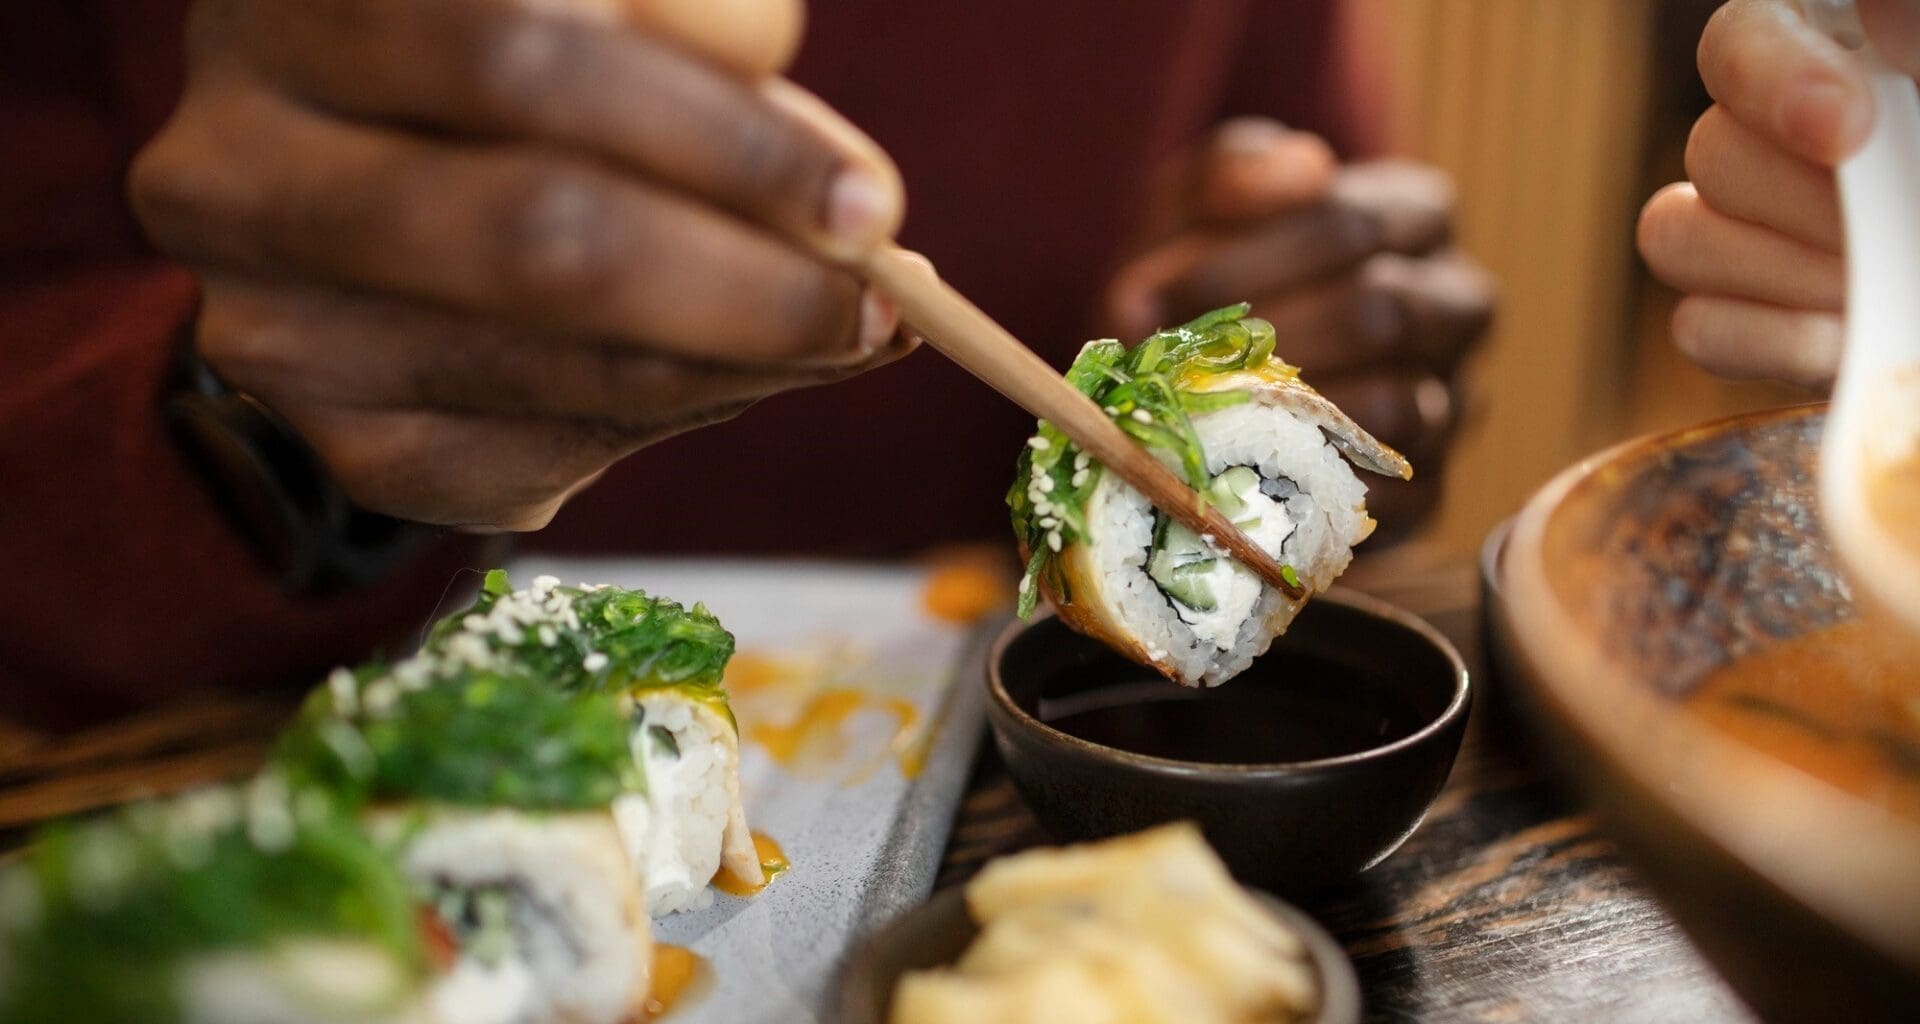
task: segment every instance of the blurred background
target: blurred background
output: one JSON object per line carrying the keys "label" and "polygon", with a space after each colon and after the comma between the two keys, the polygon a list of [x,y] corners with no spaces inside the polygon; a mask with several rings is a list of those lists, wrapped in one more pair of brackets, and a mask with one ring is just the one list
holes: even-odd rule
{"label": "blurred background", "polygon": [[1721,381],[1692,366],[1671,346],[1666,332],[1674,295],[1647,274],[1633,247],[1638,207],[1661,185],[1684,178],[1683,155],[1691,124],[1709,104],[1694,65],[1695,44],[1718,0],[1359,0],[1357,14],[1391,39],[1395,149],[1448,169],[1460,189],[1460,242],[1502,282],[1499,320],[1470,372],[1469,407],[1441,515],[1420,546],[1425,554],[1454,558],[1476,547],[1491,526],[1514,511],[1535,487],[1574,460],[1615,440],[1752,409],[1807,401],[1815,396],[1790,386]]}

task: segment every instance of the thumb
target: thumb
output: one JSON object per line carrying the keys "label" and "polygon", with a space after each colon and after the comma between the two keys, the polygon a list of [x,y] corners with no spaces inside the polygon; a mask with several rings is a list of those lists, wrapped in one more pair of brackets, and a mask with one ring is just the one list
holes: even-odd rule
{"label": "thumb", "polygon": [[1291,130],[1269,118],[1243,117],[1230,120],[1217,127],[1200,153],[1191,186],[1190,203],[1192,220],[1204,223],[1229,224],[1267,217],[1323,199],[1333,184],[1339,163],[1328,144],[1314,133]]}
{"label": "thumb", "polygon": [[1882,58],[1908,75],[1920,76],[1920,0],[1857,0],[1858,13],[1869,39]]}

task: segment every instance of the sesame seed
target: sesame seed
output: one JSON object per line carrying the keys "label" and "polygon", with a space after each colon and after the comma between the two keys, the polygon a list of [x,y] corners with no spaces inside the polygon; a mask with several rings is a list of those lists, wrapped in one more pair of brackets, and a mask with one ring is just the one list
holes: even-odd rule
{"label": "sesame seed", "polygon": [[357,682],[352,672],[344,667],[338,667],[330,673],[327,680],[328,685],[336,711],[341,714],[351,715],[355,713],[357,705]]}
{"label": "sesame seed", "polygon": [[1115,416],[1119,415],[1120,411],[1116,406],[1104,406],[1104,411],[1111,416]]}
{"label": "sesame seed", "polygon": [[1042,477],[1040,485],[1042,492],[1051,493],[1055,488],[1055,481],[1049,476],[1047,477]]}
{"label": "sesame seed", "polygon": [[1045,437],[1039,436],[1033,436],[1027,442],[1030,447],[1036,451],[1046,451],[1050,446],[1050,442]]}
{"label": "sesame seed", "polygon": [[1075,456],[1074,466],[1076,470],[1084,470],[1088,469],[1091,463],[1091,455],[1085,452],[1081,452]]}
{"label": "sesame seed", "polygon": [[368,685],[364,690],[362,696],[364,705],[369,715],[380,716],[390,711],[397,702],[400,691],[398,686],[392,679],[379,679]]}
{"label": "sesame seed", "polygon": [[1052,528],[1059,525],[1059,521],[1056,517],[1050,516],[1045,516],[1038,520],[1040,526],[1044,528]]}
{"label": "sesame seed", "polygon": [[598,672],[607,666],[609,662],[608,656],[600,652],[591,652],[583,659],[582,666],[587,672]]}
{"label": "sesame seed", "polygon": [[1090,478],[1090,470],[1085,469],[1081,469],[1075,472],[1071,480],[1071,485],[1076,488],[1083,486]]}
{"label": "sesame seed", "polygon": [[1146,410],[1142,409],[1134,409],[1131,414],[1131,418],[1137,422],[1145,424],[1152,422],[1152,418]]}
{"label": "sesame seed", "polygon": [[1062,540],[1061,535],[1057,529],[1050,531],[1047,535],[1047,544],[1052,551],[1057,553],[1062,549]]}

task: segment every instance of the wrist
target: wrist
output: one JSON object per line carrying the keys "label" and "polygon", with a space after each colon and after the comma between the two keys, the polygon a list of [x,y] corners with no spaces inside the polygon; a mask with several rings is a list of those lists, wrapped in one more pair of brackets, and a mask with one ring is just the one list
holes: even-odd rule
{"label": "wrist", "polygon": [[352,504],[320,459],[282,418],[251,396],[228,386],[195,352],[188,327],[162,409],[179,448],[203,478],[217,504],[285,594],[315,596],[371,585],[401,568],[440,530],[368,511]]}

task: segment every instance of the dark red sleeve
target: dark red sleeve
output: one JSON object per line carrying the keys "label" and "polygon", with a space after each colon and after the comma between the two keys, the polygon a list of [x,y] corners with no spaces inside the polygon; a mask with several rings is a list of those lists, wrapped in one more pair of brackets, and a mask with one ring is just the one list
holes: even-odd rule
{"label": "dark red sleeve", "polygon": [[1345,159],[1376,156],[1387,148],[1386,35],[1363,21],[1365,7],[1346,0],[1254,0],[1249,7],[1222,116],[1253,114],[1268,116],[1326,137]]}
{"label": "dark red sleeve", "polygon": [[455,571],[465,549],[436,551],[385,586],[319,602],[280,596],[171,443],[159,410],[175,339],[191,312],[195,287],[189,274],[158,259],[141,244],[120,196],[126,162],[172,101],[178,83],[177,0],[90,5],[38,0],[9,0],[0,16],[0,223],[0,706],[7,717],[52,727],[82,723],[207,689],[304,685],[338,661],[357,658],[416,629]]}

